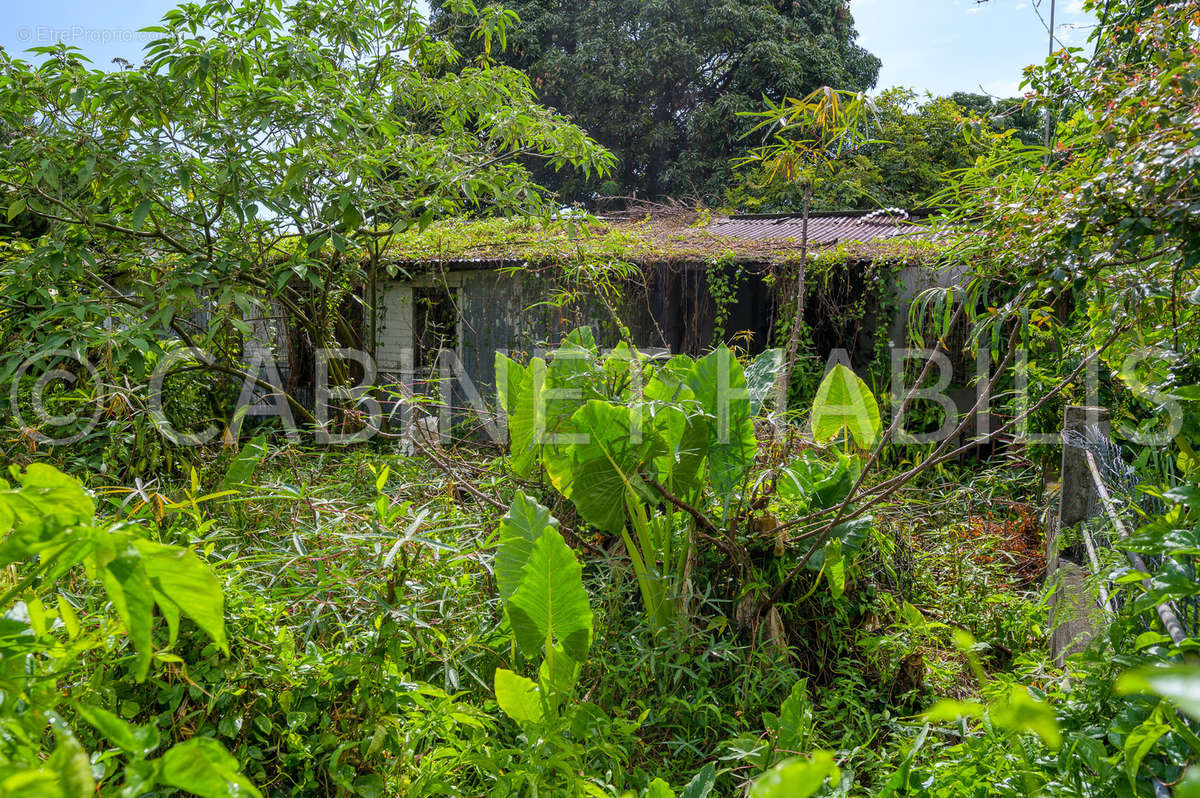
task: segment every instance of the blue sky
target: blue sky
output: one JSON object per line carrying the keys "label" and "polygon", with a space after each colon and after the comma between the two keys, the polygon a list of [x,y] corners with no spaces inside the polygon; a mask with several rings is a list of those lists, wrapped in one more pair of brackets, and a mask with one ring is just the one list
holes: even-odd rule
{"label": "blue sky", "polygon": [[[989,0],[985,4],[972,0],[850,0],[862,44],[884,61],[879,87],[902,85],[943,95],[956,90],[985,91],[1004,96],[1015,95],[1023,66],[1044,59],[1048,33],[1037,11],[1048,21],[1050,0]],[[144,39],[136,30],[157,23],[164,12],[176,4],[174,0],[0,0],[0,45],[13,52],[62,39],[81,48],[99,66],[107,67],[118,56],[138,64]],[[1087,38],[1089,20],[1081,10],[1081,0],[1058,0],[1057,36],[1066,44],[1082,44]]]}
{"label": "blue sky", "polygon": [[[982,91],[1002,96],[1016,96],[1024,65],[1043,62],[1047,52],[1050,0],[851,0],[851,7],[860,36],[860,43],[883,60],[878,86],[902,85],[937,94],[948,94],[954,91]],[[1081,0],[1057,0],[1055,31],[1060,45],[1084,46],[1095,20],[1083,11]]]}

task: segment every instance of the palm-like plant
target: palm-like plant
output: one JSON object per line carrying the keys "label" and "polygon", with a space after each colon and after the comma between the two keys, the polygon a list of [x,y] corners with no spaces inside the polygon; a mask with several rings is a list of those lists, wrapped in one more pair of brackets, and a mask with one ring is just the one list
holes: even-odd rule
{"label": "palm-like plant", "polygon": [[786,98],[777,104],[768,100],[766,110],[742,114],[762,119],[750,132],[764,132],[764,143],[738,162],[738,166],[753,164],[763,168],[769,183],[780,181],[797,184],[803,191],[801,245],[795,292],[795,313],[782,366],[777,375],[775,389],[777,400],[774,415],[776,433],[781,436],[783,427],[778,420],[789,404],[787,394],[797,353],[803,316],[808,248],[808,227],[814,183],[831,170],[841,158],[871,141],[866,137],[874,112],[873,102],[864,94],[822,87],[800,99]]}

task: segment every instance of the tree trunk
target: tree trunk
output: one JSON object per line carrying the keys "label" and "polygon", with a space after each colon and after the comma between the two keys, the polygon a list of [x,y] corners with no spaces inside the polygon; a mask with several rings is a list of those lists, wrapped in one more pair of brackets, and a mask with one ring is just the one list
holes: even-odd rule
{"label": "tree trunk", "polygon": [[804,317],[809,215],[812,195],[811,182],[805,181],[802,209],[802,230],[799,267],[796,277],[797,282],[795,292],[795,314],[789,336],[787,348],[776,380],[775,389],[776,404],[773,425],[777,443],[782,441],[786,425],[783,419],[788,407],[788,393],[798,349],[800,333]]}

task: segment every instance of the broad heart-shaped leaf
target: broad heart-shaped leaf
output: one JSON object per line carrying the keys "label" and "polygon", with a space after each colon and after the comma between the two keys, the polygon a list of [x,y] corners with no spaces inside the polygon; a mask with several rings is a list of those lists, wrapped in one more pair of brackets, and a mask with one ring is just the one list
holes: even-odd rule
{"label": "broad heart-shaped leaf", "polygon": [[546,527],[534,543],[517,588],[504,605],[518,645],[527,656],[534,657],[542,653],[547,645],[560,644],[567,655],[577,662],[584,662],[590,645],[593,617],[587,594],[582,585],[581,568],[575,556],[556,529]]}
{"label": "broad heart-shaped leaf", "polygon": [[842,501],[851,489],[855,477],[851,470],[856,461],[837,452],[833,464],[808,453],[803,454],[780,472],[777,490],[782,498],[807,500],[813,509],[824,509]]}
{"label": "broad heart-shaped leaf", "polygon": [[534,543],[547,528],[556,529],[559,523],[544,506],[519,491],[499,526],[499,543],[494,562],[494,571],[501,600],[507,600],[517,588]]}
{"label": "broad heart-shaped leaf", "polygon": [[813,753],[810,759],[798,758],[789,759],[778,765],[755,781],[749,793],[749,798],[806,798],[813,795],[830,779],[836,782],[840,777],[840,771],[830,753],[823,751],[818,751]]}
{"label": "broad heart-shaped leaf", "polygon": [[577,348],[587,352],[593,355],[597,354],[597,346],[592,328],[584,325],[571,331],[564,339],[561,348],[565,349],[572,348]]}
{"label": "broad heart-shaped leaf", "polygon": [[625,498],[629,490],[644,494],[645,487],[637,472],[662,450],[661,442],[651,429],[638,430],[634,427],[630,409],[600,400],[590,400],[571,417],[572,427],[583,437],[579,442],[547,450],[545,461],[550,478],[558,491],[570,499],[583,518],[599,529],[618,535],[625,526],[626,518]]}
{"label": "broad heart-shaped leaf", "polygon": [[723,345],[706,356],[696,361],[687,381],[707,421],[709,478],[715,492],[722,497],[730,493],[741,481],[756,455],[756,444],[749,397],[743,368],[731,351]]}
{"label": "broad heart-shaped leaf", "polygon": [[866,384],[846,366],[839,363],[826,375],[819,387],[813,402],[810,423],[814,439],[817,443],[826,443],[834,439],[844,430],[848,430],[858,446],[863,449],[872,448],[882,428],[878,404]]}
{"label": "broad heart-shaped leaf", "polygon": [[222,650],[229,652],[224,626],[224,603],[221,583],[208,565],[189,549],[162,544],[147,540],[137,540],[134,544],[140,553],[146,573],[155,589],[172,602],[198,625]]}
{"label": "broad heart-shaped leaf", "polygon": [[543,718],[542,700],[538,687],[534,682],[511,671],[504,669],[497,669],[494,678],[494,690],[500,709],[511,718],[520,724],[541,722]]}
{"label": "broad heart-shaped leaf", "polygon": [[752,415],[757,415],[761,410],[774,387],[778,372],[782,364],[782,349],[775,348],[766,350],[759,354],[745,371],[746,386],[750,401],[750,410]]}
{"label": "broad heart-shaped leaf", "polygon": [[196,737],[177,744],[167,751],[161,758],[160,780],[166,784],[205,798],[261,798],[261,794],[247,778],[241,774],[238,761],[217,740],[206,737]]}
{"label": "broad heart-shaped leaf", "polygon": [[579,344],[576,338],[577,329],[553,354],[545,373],[543,400],[544,422],[542,426],[547,436],[542,442],[552,445],[559,443],[552,436],[556,433],[571,431],[570,418],[588,399],[604,399],[608,398],[598,389],[604,380],[603,368],[597,366],[594,342],[590,347]]}
{"label": "broad heart-shaped leaf", "polygon": [[537,469],[539,450],[534,440],[535,422],[535,412],[538,400],[535,385],[535,374],[539,386],[544,382],[545,364],[540,358],[536,358],[526,367],[498,352],[495,358],[495,370],[497,381],[499,402],[506,414],[510,451],[510,463],[515,473],[524,478],[531,478]]}
{"label": "broad heart-shaped leaf", "polygon": [[702,487],[702,471],[708,447],[708,427],[703,418],[686,413],[680,406],[651,403],[644,406],[644,426],[661,444],[659,454],[651,460],[658,481],[667,486],[677,496],[690,497]]}
{"label": "broad heart-shaped leaf", "polygon": [[677,496],[690,497],[701,488],[702,472],[709,445],[709,425],[701,413],[693,412],[696,407],[695,396],[686,382],[694,367],[694,361],[684,354],[673,358],[656,371],[644,387],[644,397],[652,401],[648,423],[664,444],[665,450],[654,462],[660,480]]}

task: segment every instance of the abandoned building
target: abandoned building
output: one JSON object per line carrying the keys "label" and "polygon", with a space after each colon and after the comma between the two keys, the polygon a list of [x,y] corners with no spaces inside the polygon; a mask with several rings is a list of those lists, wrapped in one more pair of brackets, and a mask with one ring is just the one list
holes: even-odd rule
{"label": "abandoned building", "polygon": [[[637,346],[695,355],[723,341],[753,354],[778,343],[780,325],[791,324],[794,284],[790,277],[802,246],[802,219],[797,215],[709,216],[693,213],[543,224],[524,220],[446,220],[401,240],[389,260],[388,274],[370,292],[363,344],[373,354],[380,375],[422,375],[434,367],[439,351],[452,350],[465,375],[482,390],[492,387],[495,351],[530,353],[556,344],[575,326],[591,326],[601,346],[617,344],[623,324]],[[833,349],[845,349],[856,366],[866,366],[877,354],[879,340],[902,342],[908,302],[919,291],[946,278],[930,265],[936,249],[926,228],[903,212],[811,213],[808,225],[809,261],[806,278],[806,320],[812,356],[824,357]]]}

